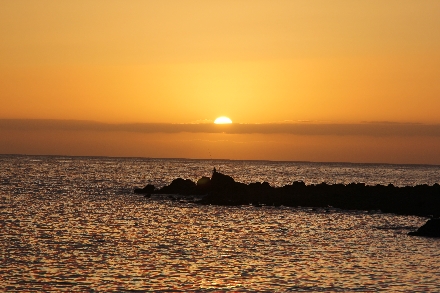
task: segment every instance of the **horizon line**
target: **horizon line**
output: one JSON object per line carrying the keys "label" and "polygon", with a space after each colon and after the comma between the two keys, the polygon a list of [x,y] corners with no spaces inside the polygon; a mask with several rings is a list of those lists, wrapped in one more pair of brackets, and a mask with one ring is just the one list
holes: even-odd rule
{"label": "horizon line", "polygon": [[389,121],[364,121],[356,123],[298,122],[288,123],[284,122],[266,123],[237,123],[225,124],[203,123],[110,123],[87,120],[83,120],[41,119],[0,119],[0,130],[25,131],[82,131],[115,132],[156,133],[213,133],[236,134],[284,134],[308,136],[371,136],[375,137],[404,136],[417,136],[440,137],[440,123],[395,122]]}
{"label": "horizon line", "polygon": [[134,159],[157,160],[189,160],[212,161],[227,161],[264,162],[295,163],[318,164],[342,164],[365,165],[384,165],[413,166],[427,166],[440,167],[440,164],[409,163],[397,163],[375,162],[361,162],[339,161],[318,161],[296,160],[280,160],[258,159],[233,159],[219,158],[215,159],[209,158],[196,158],[174,157],[153,157],[131,156],[116,156],[94,155],[73,155],[51,154],[20,154],[14,153],[8,154],[4,153],[0,153],[0,157],[5,156],[17,156],[38,157],[57,157],[80,158],[100,158],[123,159]]}

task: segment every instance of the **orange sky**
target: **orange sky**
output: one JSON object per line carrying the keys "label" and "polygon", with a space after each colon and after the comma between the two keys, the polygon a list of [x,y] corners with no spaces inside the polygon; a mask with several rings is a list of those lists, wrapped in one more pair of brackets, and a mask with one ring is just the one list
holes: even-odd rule
{"label": "orange sky", "polygon": [[[390,122],[410,125],[417,123],[440,127],[440,1],[432,1],[280,1],[219,1],[24,1],[0,1],[0,119],[46,119],[95,121],[114,124],[135,123],[209,123],[222,114],[238,123],[249,124],[296,123],[357,125],[361,123]],[[151,157],[173,157],[334,161],[440,164],[440,139],[437,133],[409,135],[405,132],[375,136],[363,133],[338,134],[332,133],[266,133],[259,131],[249,134],[182,132],[177,133],[112,131],[92,133],[93,129],[15,129],[0,123],[0,153],[142,156]]]}

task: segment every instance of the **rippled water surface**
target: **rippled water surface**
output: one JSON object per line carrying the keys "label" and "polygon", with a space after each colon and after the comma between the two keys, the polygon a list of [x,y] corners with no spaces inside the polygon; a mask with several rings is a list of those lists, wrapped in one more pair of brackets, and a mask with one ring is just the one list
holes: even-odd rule
{"label": "rippled water surface", "polygon": [[152,183],[158,186],[170,183],[176,177],[195,179],[210,175],[213,163],[223,172],[243,182],[267,181],[273,185],[284,185],[296,180],[303,180],[309,184],[323,182],[357,182],[405,185],[439,183],[439,166],[410,166],[302,163],[136,159],[15,156],[0,156],[0,167],[0,291],[66,291],[70,292],[135,291],[247,291],[370,292],[387,290],[391,292],[426,291],[436,292],[440,290],[440,239],[410,237],[405,234],[426,222],[424,218],[358,211],[314,210],[306,208],[238,207],[200,206],[185,202],[144,198],[131,194],[133,187]]}

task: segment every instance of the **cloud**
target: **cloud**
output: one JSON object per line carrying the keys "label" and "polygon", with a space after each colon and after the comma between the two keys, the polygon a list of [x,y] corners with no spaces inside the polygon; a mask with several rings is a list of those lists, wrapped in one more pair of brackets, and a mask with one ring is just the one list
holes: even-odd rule
{"label": "cloud", "polygon": [[400,136],[419,136],[440,137],[440,124],[397,123],[395,122],[365,122],[353,124],[310,123],[278,123],[256,124],[239,124],[217,125],[212,123],[188,124],[152,123],[129,123],[113,124],[90,121],[74,120],[12,119],[0,119],[0,129],[4,130],[27,131],[82,131],[115,132],[156,133],[216,133],[239,134],[285,134],[298,135],[321,136],[325,135],[332,136],[372,136],[377,137]]}

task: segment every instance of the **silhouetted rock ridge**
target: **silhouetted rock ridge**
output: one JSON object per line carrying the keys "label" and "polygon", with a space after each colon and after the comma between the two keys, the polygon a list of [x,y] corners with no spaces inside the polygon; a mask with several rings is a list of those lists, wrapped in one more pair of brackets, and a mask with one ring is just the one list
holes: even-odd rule
{"label": "silhouetted rock ridge", "polygon": [[237,182],[230,176],[214,171],[211,178],[203,177],[195,183],[188,179],[176,178],[170,185],[157,189],[150,184],[142,189],[135,189],[134,193],[145,194],[169,194],[192,195],[206,195],[197,203],[202,204],[227,205],[246,205],[250,204],[259,205],[318,207],[332,207],[351,210],[378,210],[389,213],[418,215],[422,216],[435,215],[440,215],[440,185],[436,183],[432,186],[424,185],[401,187],[397,187],[390,184],[386,186],[382,185],[368,186],[363,183],[339,184],[330,185],[325,183],[313,185],[307,185],[303,182],[299,181],[280,187],[273,187],[267,182],[259,182],[247,184]]}

